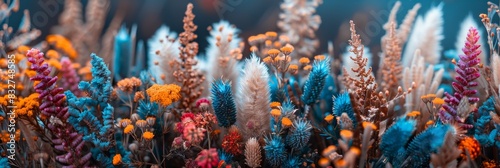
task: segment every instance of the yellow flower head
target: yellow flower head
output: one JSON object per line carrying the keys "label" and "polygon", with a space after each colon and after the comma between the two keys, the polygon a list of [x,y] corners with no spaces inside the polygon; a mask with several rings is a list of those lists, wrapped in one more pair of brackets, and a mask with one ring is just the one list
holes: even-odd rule
{"label": "yellow flower head", "polygon": [[134,126],[130,124],[131,125],[127,125],[124,129],[124,132],[125,134],[129,134],[134,130]]}
{"label": "yellow flower head", "polygon": [[281,110],[277,109],[272,109],[271,112],[271,116],[275,117],[276,118],[280,117],[281,115]]}
{"label": "yellow flower head", "polygon": [[17,52],[18,52],[22,54],[26,54],[27,52],[28,51],[32,48],[24,45],[22,45],[17,48]]}
{"label": "yellow flower head", "polygon": [[298,65],[292,64],[290,66],[289,64],[289,69],[293,71],[299,70],[298,69]]}
{"label": "yellow flower head", "polygon": [[161,85],[155,84],[145,91],[147,92],[147,93],[150,98],[151,101],[158,103],[163,106],[168,106],[174,102],[175,102],[181,99],[181,93],[180,95],[181,88],[180,86],[173,84],[165,85]]}
{"label": "yellow flower head", "polygon": [[258,50],[259,49],[255,46],[251,46],[250,49],[251,52],[257,52]]}
{"label": "yellow flower head", "polygon": [[273,44],[274,48],[280,48],[282,46],[280,42],[279,41],[275,41]]}
{"label": "yellow flower head", "polygon": [[272,41],[270,40],[266,40],[265,42],[265,46],[271,47],[270,46],[272,45]]}
{"label": "yellow flower head", "polygon": [[416,117],[420,115],[421,113],[418,111],[413,111],[409,113],[406,115],[409,117]]}
{"label": "yellow flower head", "polygon": [[432,100],[432,103],[435,105],[442,105],[446,102],[442,99],[440,98],[434,98],[436,99]]}
{"label": "yellow flower head", "polygon": [[303,70],[304,70],[308,71],[312,69],[312,66],[310,65],[308,65],[304,67]]}
{"label": "yellow flower head", "polygon": [[330,114],[328,115],[323,119],[327,122],[330,123],[331,123],[331,122],[334,118],[334,116]]}
{"label": "yellow flower head", "polygon": [[268,56],[264,58],[263,61],[264,63],[268,64],[272,63],[272,58],[269,56]]}
{"label": "yellow flower head", "polygon": [[292,45],[288,44],[286,45],[280,49],[282,53],[283,52],[285,55],[289,55],[292,51],[293,53],[294,47]]}
{"label": "yellow flower head", "polygon": [[323,55],[318,55],[314,57],[314,59],[320,61],[325,59],[325,56]]}
{"label": "yellow flower head", "polygon": [[113,157],[112,164],[115,165],[119,165],[121,163],[122,159],[121,154],[117,154]]}
{"label": "yellow flower head", "polygon": [[303,57],[299,59],[299,63],[304,64],[309,64],[310,62],[309,58],[305,57]]}
{"label": "yellow flower head", "polygon": [[287,128],[292,126],[292,121],[287,117],[283,117],[281,121],[282,125]]}
{"label": "yellow flower head", "polygon": [[282,105],[281,104],[280,102],[271,102],[270,105],[271,108],[277,108]]}
{"label": "yellow flower head", "polygon": [[38,93],[34,93],[25,98],[19,98],[18,101],[14,102],[17,107],[17,109],[15,111],[16,115],[19,116],[26,116],[30,117],[33,116],[33,111],[35,111],[40,105],[38,98],[39,94]]}
{"label": "yellow flower head", "polygon": [[277,33],[272,31],[268,31],[270,32],[266,32],[265,35],[270,38],[276,38],[277,37]]}
{"label": "yellow flower head", "polygon": [[275,49],[271,49],[267,51],[267,54],[272,57],[278,56],[277,55],[281,52],[279,50]]}
{"label": "yellow flower head", "polygon": [[50,57],[48,58],[59,59],[60,57],[60,56],[58,52],[54,50],[49,50],[46,52],[46,56]]}
{"label": "yellow flower head", "polygon": [[148,141],[153,139],[154,138],[154,134],[151,132],[147,131],[143,133],[142,137],[147,140],[148,140]]}
{"label": "yellow flower head", "polygon": [[363,128],[370,127],[373,129],[371,130],[376,130],[377,128],[377,126],[370,122],[366,122],[366,121],[362,123]]}
{"label": "yellow flower head", "polygon": [[145,128],[147,125],[147,121],[145,120],[137,120],[135,124],[137,127],[141,128]]}
{"label": "yellow flower head", "polygon": [[340,134],[343,139],[351,139],[353,136],[353,132],[349,130],[342,130],[341,129]]}
{"label": "yellow flower head", "polygon": [[73,47],[70,41],[63,36],[59,35],[48,35],[46,39],[48,43],[54,45],[57,49],[61,50],[67,54],[71,59],[75,59],[77,56],[77,52]]}

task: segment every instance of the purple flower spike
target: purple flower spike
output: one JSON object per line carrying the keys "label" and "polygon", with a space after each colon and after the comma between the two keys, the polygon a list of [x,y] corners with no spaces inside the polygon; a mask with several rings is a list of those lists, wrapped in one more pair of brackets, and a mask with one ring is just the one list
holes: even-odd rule
{"label": "purple flower spike", "polygon": [[[463,54],[459,56],[459,60],[456,64],[455,71],[457,72],[457,76],[455,78],[456,81],[452,83],[453,88],[455,92],[453,95],[445,93],[446,97],[445,100],[446,104],[443,107],[440,112],[440,118],[443,122],[448,123],[458,123],[463,128],[468,129],[472,128],[472,125],[464,124],[459,116],[469,116],[465,115],[457,114],[457,110],[463,112],[465,111],[457,109],[462,99],[462,98],[466,98],[471,105],[479,101],[479,98],[475,97],[477,90],[471,88],[478,85],[478,83],[473,81],[480,77],[478,66],[480,62],[480,58],[477,57],[481,52],[479,49],[480,45],[477,43],[480,37],[477,30],[475,28],[471,27],[468,32],[464,48],[462,48]],[[466,110],[466,112],[471,112]]]}

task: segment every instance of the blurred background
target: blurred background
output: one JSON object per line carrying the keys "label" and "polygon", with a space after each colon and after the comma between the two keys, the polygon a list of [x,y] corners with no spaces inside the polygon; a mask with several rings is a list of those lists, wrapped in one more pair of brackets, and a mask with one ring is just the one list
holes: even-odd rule
{"label": "blurred background", "polygon": [[[197,34],[201,52],[203,52],[207,45],[206,37],[209,35],[207,29],[209,25],[222,19],[227,20],[241,30],[240,37],[246,40],[249,36],[270,31],[279,31],[277,26],[278,14],[282,11],[279,7],[281,0],[111,0],[110,10],[107,16],[106,27],[110,23],[114,15],[120,10],[125,11],[125,17],[124,22],[125,26],[130,27],[134,24],[138,25],[138,40],[146,40],[152,36],[157,29],[164,23],[177,33],[182,32],[182,21],[187,3],[192,2],[194,6],[195,22],[198,26]],[[316,12],[321,16],[322,23],[317,33],[321,46],[317,53],[327,52],[327,41],[334,41],[335,53],[343,52],[349,37],[348,23],[350,19],[354,20],[366,46],[369,46],[374,53],[380,50],[380,38],[384,33],[382,26],[386,21],[395,0],[352,0],[348,1],[332,0],[324,0]],[[421,16],[431,7],[443,3],[444,21],[444,34],[445,38],[442,42],[443,51],[454,47],[457,32],[460,24],[468,14],[472,14],[473,18],[477,19],[477,23],[482,26],[478,15],[487,11],[487,0],[403,0],[396,19],[401,22],[407,11],[417,3],[421,3],[422,7],[418,12]],[[49,33],[52,26],[57,25],[63,6],[64,0],[20,0],[20,11],[27,8],[30,12],[31,18],[34,27],[43,31],[40,41]],[[19,24],[22,12],[12,13],[8,23],[14,26]],[[86,6],[87,0],[82,0],[83,5]]]}

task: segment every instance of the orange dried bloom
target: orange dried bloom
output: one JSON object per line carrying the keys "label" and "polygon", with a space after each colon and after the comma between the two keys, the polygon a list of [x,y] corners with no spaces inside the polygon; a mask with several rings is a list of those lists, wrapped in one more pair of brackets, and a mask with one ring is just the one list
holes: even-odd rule
{"label": "orange dried bloom", "polygon": [[35,111],[40,105],[38,98],[39,94],[38,93],[34,93],[25,98],[19,98],[18,101],[14,102],[17,107],[16,111],[15,109],[15,114],[18,116],[26,116],[30,117],[33,116],[33,111]]}
{"label": "orange dried bloom", "polygon": [[303,70],[304,70],[308,71],[312,69],[312,66],[310,65],[308,65],[304,67]]}
{"label": "orange dried bloom", "polygon": [[266,32],[265,35],[268,37],[272,38],[276,38],[277,37],[277,33],[272,31],[268,31],[270,32]]}
{"label": "orange dried bloom", "polygon": [[349,151],[352,152],[357,155],[360,155],[361,153],[360,149],[356,147],[351,147]]}
{"label": "orange dried bloom", "polygon": [[362,123],[363,128],[370,127],[373,129],[371,130],[376,130],[377,128],[377,126],[370,122],[366,122],[366,121]]}
{"label": "orange dried bloom", "polygon": [[32,48],[24,45],[22,45],[17,48],[17,52],[18,52],[22,54],[26,54],[27,52],[28,51]]}
{"label": "orange dried bloom", "polygon": [[305,57],[303,57],[299,59],[299,63],[304,64],[309,64],[310,62],[309,58]]}
{"label": "orange dried bloom", "polygon": [[255,46],[251,46],[250,49],[251,52],[257,52],[258,50],[259,49]]}
{"label": "orange dried bloom", "polygon": [[134,130],[134,126],[130,124],[128,125],[124,128],[124,132],[125,134],[129,134]]}
{"label": "orange dried bloom", "polygon": [[137,127],[141,128],[145,128],[147,125],[147,121],[145,120],[137,120],[135,124]]}
{"label": "orange dried bloom", "polygon": [[142,84],[141,80],[135,77],[130,77],[132,78],[127,78],[120,80],[117,84],[119,89],[125,92],[130,93],[133,91],[134,91],[134,87],[138,87],[142,85]]}
{"label": "orange dried bloom", "polygon": [[271,46],[272,45],[272,41],[270,40],[266,40],[265,42],[265,46]]}
{"label": "orange dried bloom", "polygon": [[287,117],[283,117],[281,121],[282,125],[286,128],[293,126],[292,125],[292,121]]}
{"label": "orange dried bloom", "polygon": [[331,123],[331,122],[334,118],[334,116],[330,114],[328,115],[323,119],[327,122],[330,123]]}
{"label": "orange dried bloom", "polygon": [[67,54],[71,59],[75,59],[77,56],[77,52],[73,47],[70,41],[63,36],[59,35],[48,35],[46,39],[48,43],[54,45],[55,47],[56,48],[61,50]]}
{"label": "orange dried bloom", "polygon": [[267,54],[272,57],[278,56],[277,55],[281,52],[279,50],[275,49],[271,49],[267,51]]}
{"label": "orange dried bloom", "polygon": [[425,128],[426,128],[434,124],[434,121],[432,120],[430,120],[426,122]]}
{"label": "orange dried bloom", "polygon": [[143,133],[142,137],[147,140],[148,140],[148,141],[153,139],[154,138],[154,134],[151,132],[147,131]]}
{"label": "orange dried bloom", "polygon": [[60,56],[58,52],[54,50],[48,50],[45,55],[49,57],[49,58],[58,59],[60,58]]}
{"label": "orange dried bloom", "polygon": [[272,63],[272,58],[269,56],[268,56],[264,58],[263,61],[264,63],[268,64]]}
{"label": "orange dried bloom", "polygon": [[460,141],[459,146],[458,146],[461,151],[462,149],[462,153],[460,156],[464,159],[468,158],[467,157],[465,151],[466,150],[468,151],[470,155],[473,160],[479,156],[480,152],[480,146],[478,141],[474,138],[468,137],[466,137]]}
{"label": "orange dried bloom", "polygon": [[298,70],[298,65],[292,64],[290,66],[289,64],[289,69],[294,71]]}
{"label": "orange dried bloom", "polygon": [[27,76],[31,78],[32,77],[36,75],[38,73],[36,71],[32,70],[26,70],[25,73]]}
{"label": "orange dried bloom", "polygon": [[112,164],[115,165],[119,165],[122,161],[122,159],[121,154],[117,154],[113,157]]}
{"label": "orange dried bloom", "polygon": [[59,70],[63,67],[62,66],[60,62],[56,59],[50,59],[46,62],[50,65],[48,66],[51,66]]}
{"label": "orange dried bloom", "polygon": [[292,45],[288,44],[286,45],[280,49],[282,53],[283,52],[285,55],[289,55],[292,51],[293,53],[294,47]]}
{"label": "orange dried bloom", "polygon": [[150,98],[151,101],[156,102],[163,106],[167,106],[171,104],[176,101],[180,100],[181,96],[180,94],[181,88],[180,86],[173,84],[165,85],[161,85],[155,84],[145,91],[147,92],[147,93]]}
{"label": "orange dried bloom", "polygon": [[314,57],[314,59],[320,61],[325,59],[325,56],[323,55],[318,55]]}
{"label": "orange dried bloom", "polygon": [[270,113],[272,114],[270,115],[276,118],[280,117],[281,115],[281,110],[277,109],[272,109]]}
{"label": "orange dried bloom", "polygon": [[327,157],[331,154],[337,151],[335,150],[337,149],[336,146],[332,145],[331,145],[329,146],[323,150],[322,155],[325,157]]}
{"label": "orange dried bloom", "polygon": [[409,117],[416,117],[420,115],[421,113],[418,111],[413,111],[409,113],[406,115]]}
{"label": "orange dried bloom", "polygon": [[322,167],[328,167],[330,164],[330,160],[326,158],[321,158],[318,163],[320,163],[318,164]]}
{"label": "orange dried bloom", "polygon": [[348,164],[347,163],[344,159],[338,159],[340,160],[335,161],[335,167],[344,167]]}
{"label": "orange dried bloom", "polygon": [[497,163],[493,160],[488,160],[490,161],[483,161],[482,163],[482,167],[487,168],[496,168],[498,167]]}
{"label": "orange dried bloom", "polygon": [[271,108],[277,108],[282,105],[281,104],[280,102],[271,102],[270,105]]}
{"label": "orange dried bloom", "polygon": [[432,103],[435,105],[443,105],[444,104],[444,100],[440,98],[436,98],[432,100]]}
{"label": "orange dried bloom", "polygon": [[134,102],[139,102],[137,101],[141,100],[145,98],[143,91],[138,91],[140,92],[136,92],[134,96]]}
{"label": "orange dried bloom", "polygon": [[342,130],[341,129],[340,134],[343,139],[351,139],[353,136],[353,132],[349,130]]}
{"label": "orange dried bloom", "polygon": [[273,44],[274,47],[276,48],[280,48],[282,46],[280,42],[279,41],[275,41]]}

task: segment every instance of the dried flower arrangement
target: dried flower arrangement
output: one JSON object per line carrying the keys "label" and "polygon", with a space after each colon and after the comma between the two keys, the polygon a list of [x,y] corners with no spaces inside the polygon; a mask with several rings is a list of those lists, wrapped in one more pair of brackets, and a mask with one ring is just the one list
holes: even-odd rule
{"label": "dried flower arrangement", "polygon": [[[244,59],[245,42],[239,37],[240,30],[226,21],[221,21],[208,28],[210,36],[205,59],[198,59],[197,27],[192,4],[188,4],[183,21],[184,31],[178,35],[163,25],[149,42],[148,71],[140,64],[145,63],[143,44],[135,41],[136,26],[129,32],[124,28],[118,30],[125,14],[119,11],[102,37],[105,16],[110,5],[109,1],[89,0],[84,23],[82,13],[82,3],[76,0],[67,0],[55,34],[48,35],[42,43],[31,47],[26,45],[41,33],[30,27],[28,14],[25,10],[25,20],[15,35],[8,25],[1,31],[0,52],[0,95],[0,167],[272,167],[500,167],[500,56],[497,44],[500,40],[500,27],[494,22],[500,13],[500,7],[493,3],[488,3],[488,12],[479,16],[486,29],[488,46],[482,45],[480,29],[471,17],[466,18],[459,32],[461,51],[447,51],[442,58],[441,49],[443,18],[442,5],[430,9],[424,17],[418,16],[419,4],[410,9],[401,24],[397,24],[396,15],[402,2],[396,2],[384,26],[385,34],[381,39],[380,68],[375,71],[354,21],[349,21],[350,33],[349,48],[344,57],[336,57],[332,51],[322,55],[315,55],[319,42],[315,34],[321,22],[320,16],[314,13],[323,0],[284,0],[281,6],[282,11],[277,24],[281,32],[272,31],[248,37],[251,55]],[[9,4],[0,0],[0,11],[6,13],[19,11],[19,2],[15,0]],[[12,117],[16,118],[15,131],[10,130]],[[15,87],[8,81],[16,81]]]}

